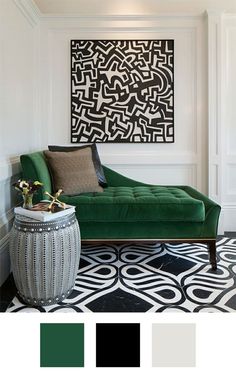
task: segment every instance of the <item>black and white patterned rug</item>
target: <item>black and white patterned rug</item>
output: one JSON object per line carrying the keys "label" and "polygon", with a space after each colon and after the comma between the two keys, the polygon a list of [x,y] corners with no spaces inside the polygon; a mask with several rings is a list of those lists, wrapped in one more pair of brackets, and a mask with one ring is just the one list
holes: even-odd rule
{"label": "black and white patterned rug", "polygon": [[212,271],[208,259],[207,245],[197,244],[179,244],[175,245],[167,244],[136,244],[83,246],[79,269],[74,290],[68,298],[59,304],[43,307],[27,307],[19,296],[15,297],[7,310],[9,312],[117,312],[164,312],[168,311],[191,312],[230,312],[236,310],[236,239],[222,238],[217,242],[217,251],[218,267],[217,271]]}

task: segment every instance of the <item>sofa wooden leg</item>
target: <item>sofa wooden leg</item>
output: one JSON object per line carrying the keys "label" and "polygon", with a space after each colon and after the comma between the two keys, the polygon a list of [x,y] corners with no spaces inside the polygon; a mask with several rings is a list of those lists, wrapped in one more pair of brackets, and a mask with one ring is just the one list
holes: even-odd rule
{"label": "sofa wooden leg", "polygon": [[211,240],[213,241],[209,241],[208,246],[209,244],[209,253],[210,261],[212,268],[213,271],[217,270],[216,252],[216,240]]}

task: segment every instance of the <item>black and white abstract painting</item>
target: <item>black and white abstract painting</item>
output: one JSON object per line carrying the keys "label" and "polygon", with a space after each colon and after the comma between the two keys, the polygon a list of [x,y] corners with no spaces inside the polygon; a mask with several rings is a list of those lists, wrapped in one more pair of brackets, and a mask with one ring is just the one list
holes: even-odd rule
{"label": "black and white abstract painting", "polygon": [[174,142],[174,40],[91,40],[71,40],[71,143],[85,142],[139,142],[170,143]]}

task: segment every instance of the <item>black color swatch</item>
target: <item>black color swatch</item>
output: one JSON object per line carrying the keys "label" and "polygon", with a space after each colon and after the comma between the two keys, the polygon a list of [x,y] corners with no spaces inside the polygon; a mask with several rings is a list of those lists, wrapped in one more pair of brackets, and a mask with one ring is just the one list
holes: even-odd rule
{"label": "black color swatch", "polygon": [[100,323],[96,325],[96,367],[140,367],[140,324],[135,323],[119,323],[121,324],[113,323]]}

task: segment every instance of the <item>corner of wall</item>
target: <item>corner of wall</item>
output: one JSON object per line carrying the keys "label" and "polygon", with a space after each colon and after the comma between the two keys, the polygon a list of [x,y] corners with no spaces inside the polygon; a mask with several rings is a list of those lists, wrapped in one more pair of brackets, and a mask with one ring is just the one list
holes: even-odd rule
{"label": "corner of wall", "polygon": [[[36,103],[38,100],[38,94],[36,89],[38,82],[36,79],[37,73],[37,69],[34,65],[37,60],[37,27],[40,23],[41,13],[32,0],[7,0],[3,15],[7,20],[3,34],[4,54],[3,65],[1,65],[1,85],[4,91],[4,104],[8,110],[11,103],[22,110],[19,114],[13,116],[9,111],[2,112],[0,121],[4,128],[10,127],[10,133],[3,132],[1,142],[4,147],[1,151],[0,160],[0,196],[2,199],[0,203],[0,286],[4,283],[10,272],[9,243],[9,234],[14,218],[14,206],[17,205],[17,198],[12,187],[12,183],[19,179],[20,169],[19,154],[30,151],[37,147],[38,139],[36,119]],[[11,41],[18,49],[15,55],[19,54],[19,69],[16,75],[10,75],[12,58],[12,48]],[[19,141],[19,135],[23,132],[27,132],[27,138]],[[22,98],[14,97],[14,91],[22,93]],[[14,131],[18,131],[15,134],[15,140],[10,139],[10,135],[14,135]],[[22,45],[25,53],[20,56]],[[18,35],[20,46],[18,45]]]}
{"label": "corner of wall", "polygon": [[13,0],[16,5],[19,9],[23,15],[33,27],[37,25],[38,25],[39,21],[40,21],[41,13],[40,11],[34,2],[35,1],[29,0]]}

